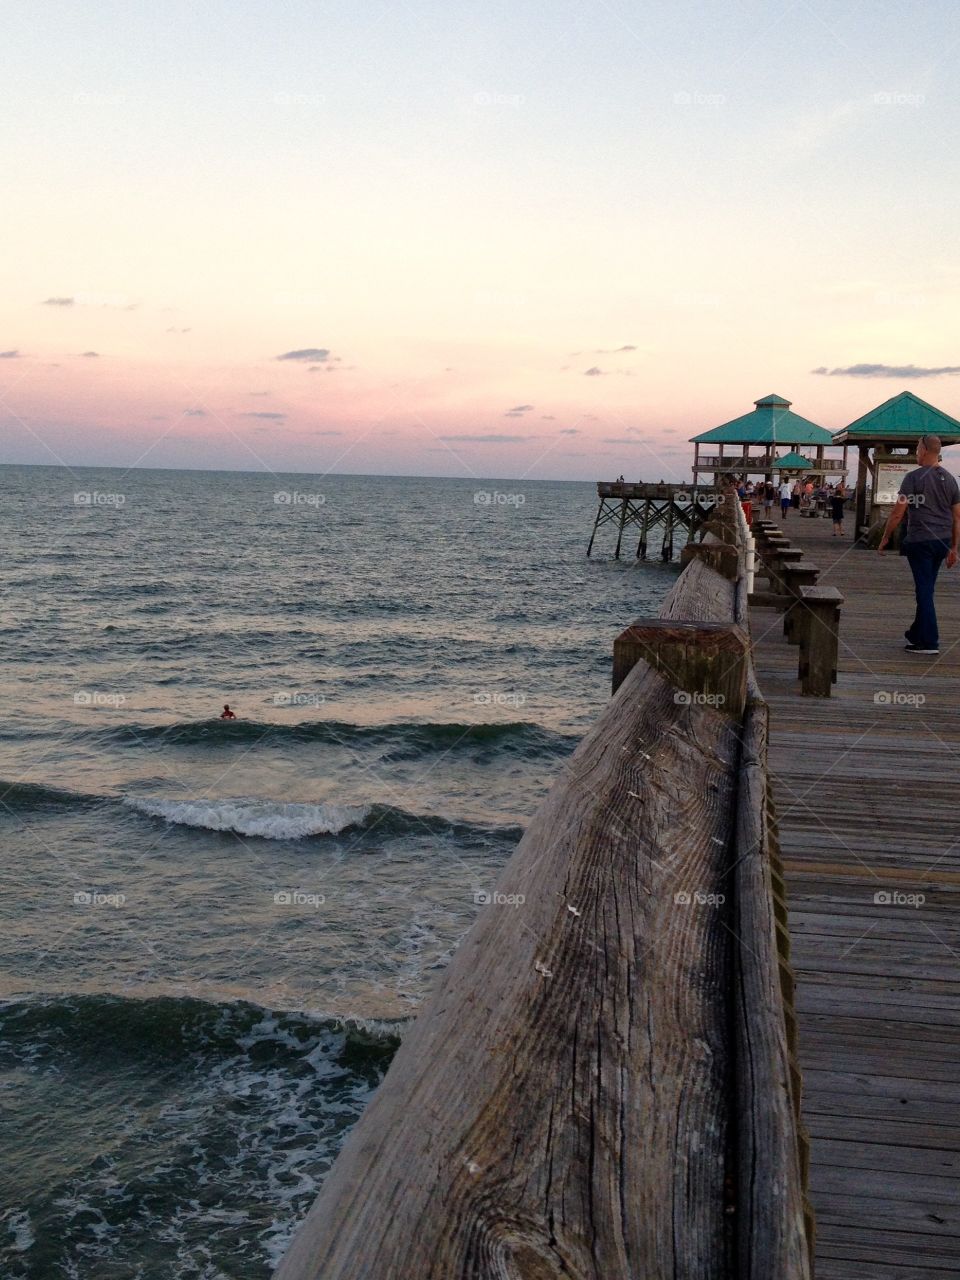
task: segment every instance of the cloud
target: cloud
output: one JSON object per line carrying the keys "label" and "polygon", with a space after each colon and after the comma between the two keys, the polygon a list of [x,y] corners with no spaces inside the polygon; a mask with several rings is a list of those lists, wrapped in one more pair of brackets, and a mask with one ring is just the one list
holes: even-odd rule
{"label": "cloud", "polygon": [[330,349],[312,348],[305,348],[286,352],[274,357],[279,361],[309,361],[315,363],[326,362],[330,357]]}
{"label": "cloud", "polygon": [[555,415],[541,415],[541,420],[548,421],[555,421]]}
{"label": "cloud", "polygon": [[166,333],[185,334],[191,332],[191,327],[183,328],[170,327],[165,330]]}
{"label": "cloud", "polygon": [[21,352],[17,349],[12,349],[6,351],[0,352],[0,359],[12,359],[21,358]]}
{"label": "cloud", "polygon": [[193,417],[197,417],[206,416],[206,411],[201,408],[189,408],[184,411],[184,416]]}
{"label": "cloud", "polygon": [[535,406],[531,404],[523,404],[513,407],[507,411],[510,414],[522,414],[533,410]]}
{"label": "cloud", "polygon": [[244,412],[237,415],[246,418],[276,421],[282,420],[287,417],[286,413],[280,412]]}
{"label": "cloud", "polygon": [[861,363],[850,366],[830,369],[824,366],[811,370],[813,374],[829,376],[844,376],[874,378],[895,378],[912,379],[960,374],[960,366],[925,367],[913,365],[895,366],[876,363]]}
{"label": "cloud", "polygon": [[643,441],[635,437],[624,437],[604,438],[601,443],[620,445],[635,445],[642,444]]}
{"label": "cloud", "polygon": [[69,308],[76,306],[107,307],[131,311],[138,309],[139,303],[130,301],[128,295],[81,292],[73,296],[51,296],[44,300],[41,305],[54,307]]}
{"label": "cloud", "polygon": [[485,434],[460,434],[439,436],[439,439],[443,441],[467,443],[517,443],[527,441],[531,437],[494,433]]}
{"label": "cloud", "polygon": [[247,393],[248,396],[253,397],[269,397],[272,393],[269,391],[252,391]]}
{"label": "cloud", "polygon": [[[639,349],[634,345],[626,344],[617,348],[593,349],[589,354],[598,354],[602,355],[611,354],[617,354],[637,351]],[[577,358],[586,353],[582,351],[577,351],[569,354],[571,354],[571,358]]]}
{"label": "cloud", "polygon": [[99,358],[100,353],[93,351],[86,351],[80,354],[85,358]]}
{"label": "cloud", "polygon": [[593,377],[603,375],[603,371],[598,367],[594,366],[584,371],[585,375]]}
{"label": "cloud", "polygon": [[337,430],[314,430],[312,434],[323,437],[335,437],[342,436],[344,432]]}
{"label": "cloud", "polygon": [[567,429],[562,429],[560,432],[561,435],[566,436],[571,436],[580,434],[579,430],[575,428],[569,428]]}

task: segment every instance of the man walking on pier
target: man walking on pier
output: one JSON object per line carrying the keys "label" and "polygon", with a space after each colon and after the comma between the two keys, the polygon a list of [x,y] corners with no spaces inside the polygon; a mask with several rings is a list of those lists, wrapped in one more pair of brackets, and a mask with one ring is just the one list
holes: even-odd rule
{"label": "man walking on pier", "polygon": [[957,563],[960,540],[960,487],[955,477],[940,465],[941,440],[933,434],[920,437],[916,452],[918,467],[904,477],[895,506],[887,520],[878,549],[883,554],[893,532],[906,516],[906,528],[901,540],[901,553],[907,557],[914,578],[916,601],[916,613],[910,628],[905,632],[907,652],[934,655],[939,653],[938,625],[934,602],[934,593],[937,576],[944,559],[949,570]]}

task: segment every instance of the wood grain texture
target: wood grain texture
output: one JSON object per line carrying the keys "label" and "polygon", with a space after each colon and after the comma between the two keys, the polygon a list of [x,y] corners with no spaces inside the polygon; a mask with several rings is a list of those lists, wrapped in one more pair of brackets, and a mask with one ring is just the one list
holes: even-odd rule
{"label": "wood grain texture", "polygon": [[381,1087],[349,1138],[320,1196],[277,1273],[278,1280],[491,1277],[515,1280],[668,1276],[693,1280],[728,1277],[729,1219],[725,1211],[730,1089],[726,992],[730,984],[730,936],[721,908],[674,901],[676,894],[722,895],[738,746],[735,722],[711,708],[677,704],[672,685],[641,663],[634,669],[539,811],[497,885],[499,894],[523,896],[523,906],[485,908],[405,1039]]}

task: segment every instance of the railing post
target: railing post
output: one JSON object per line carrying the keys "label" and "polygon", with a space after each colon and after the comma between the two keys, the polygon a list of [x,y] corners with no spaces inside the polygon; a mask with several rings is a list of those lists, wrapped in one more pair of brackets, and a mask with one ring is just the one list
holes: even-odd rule
{"label": "railing post", "polygon": [[656,618],[639,620],[621,633],[614,642],[613,692],[617,691],[636,663],[642,659],[673,683],[679,692],[676,701],[714,706],[736,717],[741,716],[746,702],[749,637],[736,624],[687,622]]}

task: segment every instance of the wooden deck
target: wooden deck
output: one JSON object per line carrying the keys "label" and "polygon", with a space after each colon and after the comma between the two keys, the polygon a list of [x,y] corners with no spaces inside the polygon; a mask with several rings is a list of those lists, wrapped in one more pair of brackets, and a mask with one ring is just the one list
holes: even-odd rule
{"label": "wooden deck", "polygon": [[[933,659],[905,654],[903,632],[913,615],[912,580],[905,559],[853,549],[851,536],[833,540],[828,520],[808,520],[791,511],[784,532],[822,569],[821,582],[843,591],[838,682],[831,700],[802,698],[796,680],[797,650],[782,638],[782,616],[767,608],[750,611],[758,679],[771,707],[770,761],[788,887],[804,1084],[804,1109],[812,1145],[810,1195],[817,1214],[817,1280],[946,1280],[960,1276],[960,841],[960,807],[955,787],[960,771],[960,567],[942,572],[937,593],[942,655]],[[878,898],[923,894],[922,904]]]}

